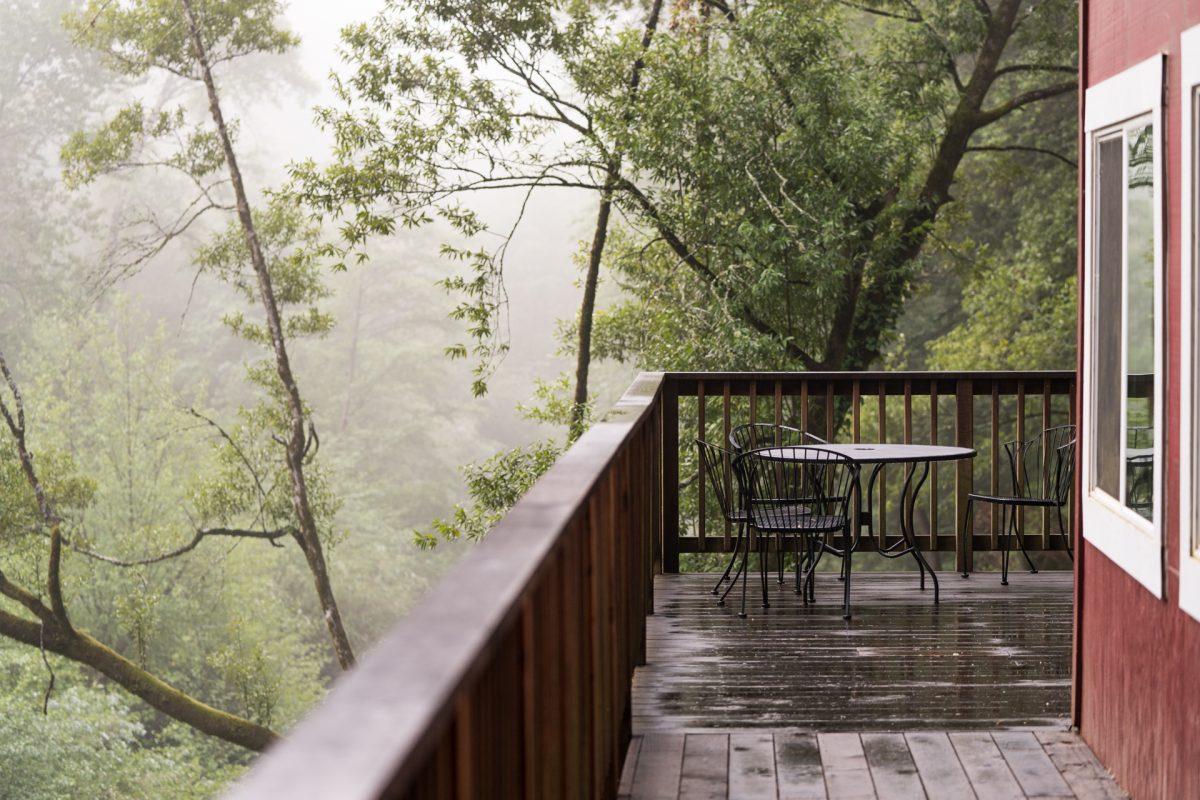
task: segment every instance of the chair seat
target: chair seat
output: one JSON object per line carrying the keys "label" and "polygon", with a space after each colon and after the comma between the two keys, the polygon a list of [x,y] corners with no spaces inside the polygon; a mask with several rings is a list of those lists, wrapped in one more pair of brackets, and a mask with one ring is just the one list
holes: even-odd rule
{"label": "chair seat", "polygon": [[1056,507],[1061,504],[1056,500],[1049,498],[1033,498],[1008,495],[990,495],[979,493],[969,493],[968,498],[974,500],[1016,506],[1041,507]]}
{"label": "chair seat", "polygon": [[761,533],[817,533],[841,530],[848,520],[844,515],[818,515],[805,508],[802,514],[771,512],[759,512],[754,515],[753,525]]}

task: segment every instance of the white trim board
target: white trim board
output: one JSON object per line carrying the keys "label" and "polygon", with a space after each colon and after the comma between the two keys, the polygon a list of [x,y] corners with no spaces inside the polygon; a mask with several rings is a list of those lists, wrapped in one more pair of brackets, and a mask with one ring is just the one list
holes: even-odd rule
{"label": "white trim board", "polygon": [[[1080,429],[1082,530],[1083,537],[1157,597],[1163,597],[1163,498],[1164,427],[1165,325],[1163,294],[1165,283],[1165,245],[1163,231],[1164,168],[1162,89],[1165,56],[1157,55],[1087,89],[1085,106],[1084,201],[1084,267],[1085,279],[1082,390],[1082,416]],[[1092,432],[1094,425],[1093,371],[1094,367],[1093,338],[1097,322],[1093,317],[1094,276],[1095,146],[1098,133],[1110,133],[1130,121],[1148,115],[1154,131],[1153,170],[1154,174],[1153,217],[1154,253],[1154,360],[1156,367],[1154,419],[1153,523],[1143,518],[1104,491],[1093,488]],[[1126,437],[1122,402],[1122,437]]]}
{"label": "white trim board", "polygon": [[1196,95],[1200,88],[1200,25],[1181,33],[1181,93],[1182,105],[1178,135],[1182,158],[1180,179],[1181,199],[1180,233],[1182,237],[1181,246],[1180,404],[1179,557],[1179,608],[1200,620],[1200,561],[1193,549],[1192,536],[1200,506],[1200,499],[1197,495],[1198,458],[1196,437],[1198,433],[1196,410],[1200,396],[1193,384],[1199,376],[1195,360],[1200,354],[1197,347],[1197,288],[1196,271],[1200,264],[1197,254],[1197,166],[1196,154],[1200,141],[1197,119],[1200,108]]}

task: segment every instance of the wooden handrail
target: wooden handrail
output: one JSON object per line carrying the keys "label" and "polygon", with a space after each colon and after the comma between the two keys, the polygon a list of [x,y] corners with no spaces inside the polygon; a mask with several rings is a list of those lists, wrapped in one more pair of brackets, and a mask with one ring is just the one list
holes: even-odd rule
{"label": "wooden handrail", "polygon": [[468,554],[368,654],[354,671],[338,681],[324,702],[263,757],[229,797],[354,800],[385,797],[495,797],[590,798],[613,797],[630,731],[630,681],[634,667],[644,660],[644,618],[652,609],[652,575],[660,527],[661,373],[642,373],[610,413],[578,440],[472,552]]}

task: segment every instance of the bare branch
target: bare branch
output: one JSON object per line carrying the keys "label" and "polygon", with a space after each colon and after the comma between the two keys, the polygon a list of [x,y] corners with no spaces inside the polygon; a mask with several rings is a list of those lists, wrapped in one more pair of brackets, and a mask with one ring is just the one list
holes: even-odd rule
{"label": "bare branch", "polygon": [[178,557],[195,549],[205,538],[217,536],[244,539],[266,540],[275,546],[280,546],[278,540],[286,536],[296,536],[296,530],[291,526],[269,531],[220,527],[197,530],[189,542],[173,550],[154,556],[139,559],[125,560],[94,551],[66,540],[63,540],[72,550],[92,559],[115,566],[128,568],[156,564]]}
{"label": "bare branch", "polygon": [[888,11],[878,7],[869,6],[847,0],[835,0],[838,4],[876,16],[900,20],[911,23],[919,23],[923,22],[923,18],[919,14],[913,15],[906,15]]}
{"label": "bare branch", "polygon": [[1055,72],[1075,75],[1078,74],[1078,68],[1070,65],[1050,65],[1028,64],[1015,64],[1002,67],[996,71],[995,76],[998,78],[1007,74],[1023,72]]}
{"label": "bare branch", "polygon": [[1072,168],[1077,168],[1077,162],[1064,155],[1049,149],[1032,146],[1014,145],[979,145],[966,147],[966,152],[1027,152],[1045,155],[1052,157]]}

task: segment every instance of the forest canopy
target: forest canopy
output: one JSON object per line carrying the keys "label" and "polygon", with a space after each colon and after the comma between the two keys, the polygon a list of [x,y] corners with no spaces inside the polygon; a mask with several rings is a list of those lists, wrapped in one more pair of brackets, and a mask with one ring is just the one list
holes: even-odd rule
{"label": "forest canopy", "polygon": [[487,531],[638,370],[1066,369],[1075,362],[1076,3],[1071,0],[638,0],[368,0],[342,11],[340,36],[315,55],[305,42],[335,10],[283,0],[34,0],[0,7],[0,249],[0,782],[6,796],[211,797],[238,777],[259,750],[282,735],[468,545]]}

